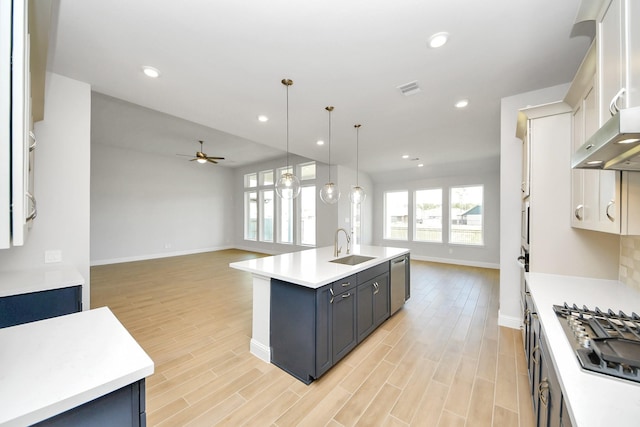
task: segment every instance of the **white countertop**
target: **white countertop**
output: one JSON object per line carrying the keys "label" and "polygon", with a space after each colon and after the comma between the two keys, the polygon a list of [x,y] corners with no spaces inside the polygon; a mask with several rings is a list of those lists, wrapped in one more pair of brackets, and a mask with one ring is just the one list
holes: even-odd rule
{"label": "white countertop", "polygon": [[594,309],[597,305],[602,310],[611,309],[617,312],[621,310],[629,315],[633,312],[640,313],[640,292],[616,281],[532,273],[527,273],[527,281],[545,334],[550,348],[550,352],[558,374],[564,396],[568,400],[574,427],[629,426],[640,423],[640,384],[582,370],[579,362],[552,308],[554,304],[561,305],[565,302]]}
{"label": "white countertop", "polygon": [[29,425],[46,419],[99,397],[151,375],[154,370],[154,363],[107,307],[5,328],[0,330],[0,426],[18,426]]}
{"label": "white countertop", "polygon": [[73,286],[84,285],[84,279],[77,270],[72,267],[63,265],[56,265],[54,266],[24,271],[6,272],[0,272],[0,297],[23,294],[54,289],[70,287]]}
{"label": "white countertop", "polygon": [[[275,256],[253,259],[232,263],[230,267],[266,277],[274,278],[316,289],[327,284],[369,268],[404,254],[409,253],[409,249],[377,246],[359,246],[352,248],[351,254],[376,257],[374,259],[352,266],[329,262],[335,258],[333,246],[325,247],[283,254]],[[343,253],[338,258],[347,257],[346,250],[343,245]]]}

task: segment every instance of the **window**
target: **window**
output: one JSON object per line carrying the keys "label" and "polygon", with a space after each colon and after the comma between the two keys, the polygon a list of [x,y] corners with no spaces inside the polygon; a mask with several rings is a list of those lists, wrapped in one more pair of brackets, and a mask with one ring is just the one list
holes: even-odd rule
{"label": "window", "polygon": [[[269,242],[273,242],[273,228],[274,206],[274,190],[260,190],[260,241]],[[273,177],[273,171],[271,171],[271,177]]]}
{"label": "window", "polygon": [[293,243],[293,226],[294,222],[293,215],[293,199],[286,199],[278,198],[279,202],[279,234],[278,243]]}
{"label": "window", "polygon": [[245,230],[244,235],[246,240],[251,240],[255,241],[257,236],[257,192],[245,192],[245,202],[244,206],[245,218]]}
{"label": "window", "polygon": [[301,188],[300,201],[300,244],[305,245],[315,245],[316,241],[316,188],[314,184],[313,186],[305,186]]}
{"label": "window", "polygon": [[268,171],[263,171],[259,173],[260,179],[260,185],[263,186],[269,186],[274,185],[274,174],[273,170],[266,170]]}
{"label": "window", "polygon": [[315,179],[316,177],[316,166],[315,162],[310,162],[312,163],[308,163],[300,165],[300,180],[302,181]]}
{"label": "window", "polygon": [[468,245],[483,245],[483,186],[465,186],[461,187],[452,187],[450,197],[450,235],[449,242]]}
{"label": "window", "polygon": [[414,207],[415,211],[414,218],[414,240],[426,242],[442,242],[442,188],[435,189],[419,190],[415,191],[415,198]]}
{"label": "window", "polygon": [[408,191],[397,191],[395,192],[386,192],[384,195],[384,238],[394,240],[408,240]]}
{"label": "window", "polygon": [[362,223],[361,214],[361,203],[351,203],[351,223],[352,231],[351,229],[352,246],[361,245],[362,243],[362,232],[361,221]]}
{"label": "window", "polygon": [[244,177],[244,187],[247,188],[255,188],[257,185],[257,175],[254,173],[250,174],[246,174]]}

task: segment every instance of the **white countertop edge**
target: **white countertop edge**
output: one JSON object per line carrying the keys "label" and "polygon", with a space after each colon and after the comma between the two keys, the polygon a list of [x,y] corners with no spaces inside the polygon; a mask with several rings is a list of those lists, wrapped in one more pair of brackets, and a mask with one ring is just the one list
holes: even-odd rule
{"label": "white countertop edge", "polygon": [[[0,354],[0,394],[2,402],[8,409],[0,412],[0,426],[23,426],[42,421],[117,390],[154,373],[154,363],[107,307],[96,309],[0,329],[0,348],[4,348]],[[96,355],[113,349],[118,353],[117,363],[111,367],[108,359],[96,360]],[[58,380],[60,375],[69,376],[68,382]],[[47,350],[46,354],[34,354],[42,347]],[[28,394],[30,390],[41,390],[43,394]],[[10,349],[20,347],[12,354]],[[102,349],[96,342],[104,344]],[[59,341],[59,345],[52,344]]]}
{"label": "white countertop edge", "polygon": [[[397,257],[410,253],[410,249],[379,246],[361,246],[353,248],[350,254],[340,254],[336,259],[333,246],[329,246],[267,257],[251,259],[239,262],[229,263],[230,267],[264,277],[273,278],[315,289],[343,278],[365,270]],[[346,257],[350,255],[371,256],[375,258],[353,266],[329,262],[332,260]]]}
{"label": "white countertop edge", "polygon": [[75,286],[83,286],[85,281],[81,274],[72,266],[64,265],[54,265],[25,271],[10,271],[0,272],[0,297],[10,296]]}
{"label": "white countertop edge", "polygon": [[553,305],[562,305],[565,301],[569,304],[586,305],[591,309],[595,308],[621,310],[627,314],[640,311],[640,292],[618,281],[536,273],[527,273],[527,280],[549,348],[548,352],[555,367],[563,394],[569,403],[568,407],[573,425],[580,427],[610,425],[628,425],[640,419],[640,384],[583,370],[553,309]]}

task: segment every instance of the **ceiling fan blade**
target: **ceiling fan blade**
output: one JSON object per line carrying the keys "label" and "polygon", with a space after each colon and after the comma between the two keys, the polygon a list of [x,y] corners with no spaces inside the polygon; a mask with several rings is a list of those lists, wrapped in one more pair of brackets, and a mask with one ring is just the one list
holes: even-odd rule
{"label": "ceiling fan blade", "polygon": [[211,163],[217,164],[218,162],[214,160],[210,159],[212,158],[207,158],[207,161]]}
{"label": "ceiling fan blade", "polygon": [[192,155],[177,154],[176,154],[177,156],[192,157],[194,156]]}
{"label": "ceiling fan blade", "polygon": [[226,158],[223,157],[218,157],[208,156],[207,159],[223,160]]}
{"label": "ceiling fan blade", "polygon": [[192,162],[192,161],[196,161],[199,159],[196,158],[192,158],[194,159],[188,160]]}

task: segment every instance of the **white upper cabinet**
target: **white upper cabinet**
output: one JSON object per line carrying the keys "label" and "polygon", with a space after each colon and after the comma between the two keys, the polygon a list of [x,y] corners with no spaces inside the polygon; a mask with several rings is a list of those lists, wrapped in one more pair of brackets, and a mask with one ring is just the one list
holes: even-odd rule
{"label": "white upper cabinet", "polygon": [[612,0],[605,1],[598,20],[596,37],[598,46],[598,77],[600,89],[600,125],[604,124],[609,118],[621,109],[640,106],[640,3],[636,0]]}

